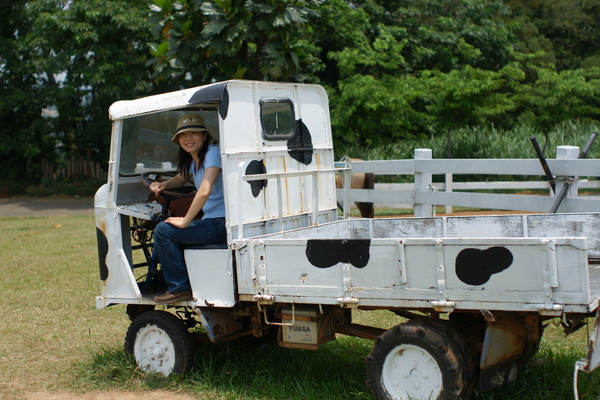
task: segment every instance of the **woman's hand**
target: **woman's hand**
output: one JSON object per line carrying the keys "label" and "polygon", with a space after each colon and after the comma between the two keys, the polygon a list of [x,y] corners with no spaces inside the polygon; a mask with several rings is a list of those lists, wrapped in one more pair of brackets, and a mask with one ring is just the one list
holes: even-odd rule
{"label": "woman's hand", "polygon": [[171,190],[180,187],[186,183],[186,179],[183,176],[181,172],[166,181],[157,181],[153,182],[149,185],[149,189],[158,197],[162,191],[167,190]]}
{"label": "woman's hand", "polygon": [[165,190],[166,189],[165,184],[164,182],[159,182],[157,181],[150,184],[149,189],[157,196],[159,196],[161,192]]}
{"label": "woman's hand", "polygon": [[165,220],[165,222],[170,224],[178,228],[183,229],[187,228],[189,226],[189,222],[183,217],[170,217]]}

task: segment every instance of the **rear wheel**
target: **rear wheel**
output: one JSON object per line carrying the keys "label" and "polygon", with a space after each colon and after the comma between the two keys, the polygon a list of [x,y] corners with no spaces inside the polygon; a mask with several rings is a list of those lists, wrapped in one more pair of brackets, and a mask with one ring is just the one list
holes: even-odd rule
{"label": "rear wheel", "polygon": [[152,372],[167,376],[172,373],[184,373],[190,369],[193,361],[193,342],[190,334],[182,320],[169,312],[156,310],[144,312],[135,318],[128,329],[125,340],[125,348],[134,358],[139,367],[148,372]]}
{"label": "rear wheel", "polygon": [[473,371],[470,354],[465,354],[465,349],[451,338],[456,335],[450,329],[423,321],[411,321],[389,329],[377,339],[368,358],[368,385],[377,399],[434,399],[445,400],[466,398],[470,391],[470,382]]}

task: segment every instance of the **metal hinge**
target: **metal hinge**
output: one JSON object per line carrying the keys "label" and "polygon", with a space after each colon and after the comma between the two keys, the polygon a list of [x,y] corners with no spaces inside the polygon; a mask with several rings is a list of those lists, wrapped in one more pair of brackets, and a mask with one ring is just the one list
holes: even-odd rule
{"label": "metal hinge", "polygon": [[359,303],[359,299],[355,298],[339,298],[338,297],[337,302],[341,307],[346,308],[350,308],[355,309],[358,307]]}

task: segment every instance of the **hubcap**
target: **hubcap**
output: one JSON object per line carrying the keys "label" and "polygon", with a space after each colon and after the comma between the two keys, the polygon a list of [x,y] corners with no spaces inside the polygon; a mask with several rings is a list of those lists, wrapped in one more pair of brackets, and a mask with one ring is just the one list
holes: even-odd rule
{"label": "hubcap", "polygon": [[137,334],[134,346],[134,354],[137,364],[145,371],[158,373],[167,376],[172,372],[175,362],[175,353],[174,344],[166,332],[154,325],[147,325],[139,330]]}
{"label": "hubcap", "polygon": [[418,346],[408,344],[404,344],[397,347],[387,355],[383,365],[382,376],[382,383],[388,393],[395,399],[437,399],[441,393],[443,386],[442,374],[436,361],[429,352]]}

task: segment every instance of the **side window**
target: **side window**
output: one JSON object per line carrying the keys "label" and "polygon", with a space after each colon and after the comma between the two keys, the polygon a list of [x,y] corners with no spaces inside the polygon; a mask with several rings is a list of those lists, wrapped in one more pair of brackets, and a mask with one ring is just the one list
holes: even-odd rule
{"label": "side window", "polygon": [[263,138],[267,140],[288,140],[295,136],[294,125],[295,118],[294,113],[293,102],[289,99],[264,99],[260,101],[260,115]]}

